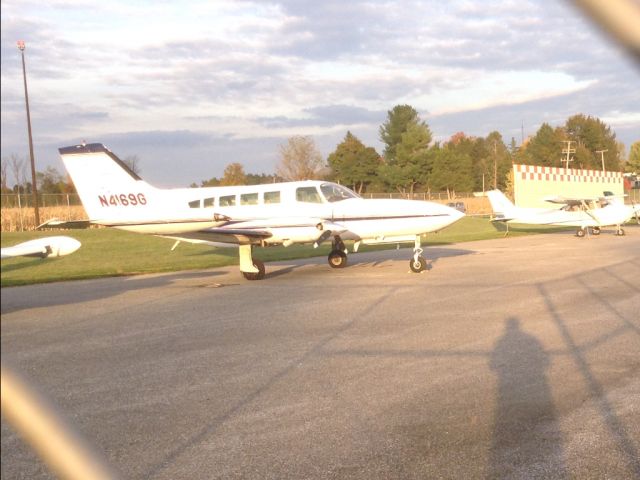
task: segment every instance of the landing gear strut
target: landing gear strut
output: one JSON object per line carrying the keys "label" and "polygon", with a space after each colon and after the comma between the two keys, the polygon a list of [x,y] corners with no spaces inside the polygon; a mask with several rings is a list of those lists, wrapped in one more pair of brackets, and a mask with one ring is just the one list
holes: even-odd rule
{"label": "landing gear strut", "polygon": [[414,253],[412,258],[409,263],[411,271],[415,273],[419,273],[427,269],[427,264],[426,260],[424,256],[422,256],[423,250],[421,247],[421,242],[420,235],[416,235],[415,240]]}
{"label": "landing gear strut", "polygon": [[332,249],[328,256],[328,261],[329,265],[333,268],[342,268],[346,267],[347,263],[347,257],[346,248],[344,244],[339,235],[336,235],[332,243]]}
{"label": "landing gear strut", "polygon": [[265,274],[265,267],[263,262],[257,259],[252,258],[252,245],[239,245],[240,268],[241,272],[245,279],[250,280],[260,280],[264,278]]}

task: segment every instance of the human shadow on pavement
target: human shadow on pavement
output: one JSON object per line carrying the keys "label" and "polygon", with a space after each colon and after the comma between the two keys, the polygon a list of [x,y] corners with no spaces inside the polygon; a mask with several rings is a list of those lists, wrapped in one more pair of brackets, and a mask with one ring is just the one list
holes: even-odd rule
{"label": "human shadow on pavement", "polygon": [[489,366],[497,377],[497,397],[494,416],[493,438],[490,452],[487,478],[542,478],[553,472],[552,477],[560,479],[568,477],[563,455],[562,439],[557,416],[546,372],[550,364],[550,360],[541,343],[533,336],[523,331],[517,318],[506,318],[504,334],[498,339],[490,355]]}

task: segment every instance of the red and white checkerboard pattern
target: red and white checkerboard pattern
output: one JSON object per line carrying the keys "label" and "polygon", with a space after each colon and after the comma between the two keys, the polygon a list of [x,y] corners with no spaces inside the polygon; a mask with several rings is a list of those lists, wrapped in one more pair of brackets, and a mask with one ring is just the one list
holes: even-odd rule
{"label": "red and white checkerboard pattern", "polygon": [[620,172],[579,169],[568,169],[557,167],[552,167],[525,165],[514,165],[514,174],[524,181],[528,180],[570,182],[599,183],[623,183],[623,174]]}
{"label": "red and white checkerboard pattern", "polygon": [[617,195],[623,195],[623,176],[622,172],[579,169],[569,169],[558,167],[553,167],[526,165],[513,165],[515,202],[517,206],[551,207],[543,198],[547,196],[586,197],[602,196],[604,191],[610,191]]}

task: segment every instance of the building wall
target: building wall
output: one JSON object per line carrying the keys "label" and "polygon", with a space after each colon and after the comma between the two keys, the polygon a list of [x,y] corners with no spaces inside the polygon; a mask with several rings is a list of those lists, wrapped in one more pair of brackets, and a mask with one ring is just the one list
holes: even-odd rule
{"label": "building wall", "polygon": [[513,165],[514,183],[514,201],[517,206],[551,208],[552,204],[542,199],[549,196],[578,197],[597,197],[602,196],[604,191],[608,191],[616,195],[622,196],[624,192],[623,183],[623,174],[619,172],[605,172],[597,170],[569,169],[554,167],[549,167],[525,165]]}

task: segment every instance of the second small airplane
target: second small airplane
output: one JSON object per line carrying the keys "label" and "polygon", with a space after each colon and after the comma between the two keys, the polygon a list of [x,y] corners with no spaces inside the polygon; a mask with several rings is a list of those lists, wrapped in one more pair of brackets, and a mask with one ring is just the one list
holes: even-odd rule
{"label": "second small airplane", "polygon": [[91,223],[137,232],[167,237],[181,241],[219,246],[238,245],[240,269],[244,277],[250,280],[262,279],[265,274],[264,263],[252,256],[254,246],[289,245],[296,243],[312,244],[316,247],[323,242],[331,240],[332,248],[327,258],[332,268],[344,268],[348,262],[344,240],[354,240],[354,252],[362,244],[414,243],[414,250],[409,265],[412,272],[422,272],[427,266],[421,246],[421,235],[443,229],[462,218],[464,214],[455,209],[434,202],[395,199],[364,199],[342,185],[321,181],[301,181],[248,186],[158,189],[145,182],[102,144],[83,144],[59,149],[62,160],[76,188]]}
{"label": "second small airplane", "polygon": [[576,233],[577,237],[584,237],[590,227],[592,234],[598,235],[603,227],[612,226],[616,227],[616,235],[623,236],[625,232],[622,226],[636,214],[634,208],[626,205],[620,200],[612,196],[604,196],[596,198],[571,198],[561,197],[545,198],[548,202],[562,205],[562,207],[545,209],[538,208],[516,207],[499,189],[486,192],[494,214],[493,221],[520,224],[566,226],[577,227]]}

